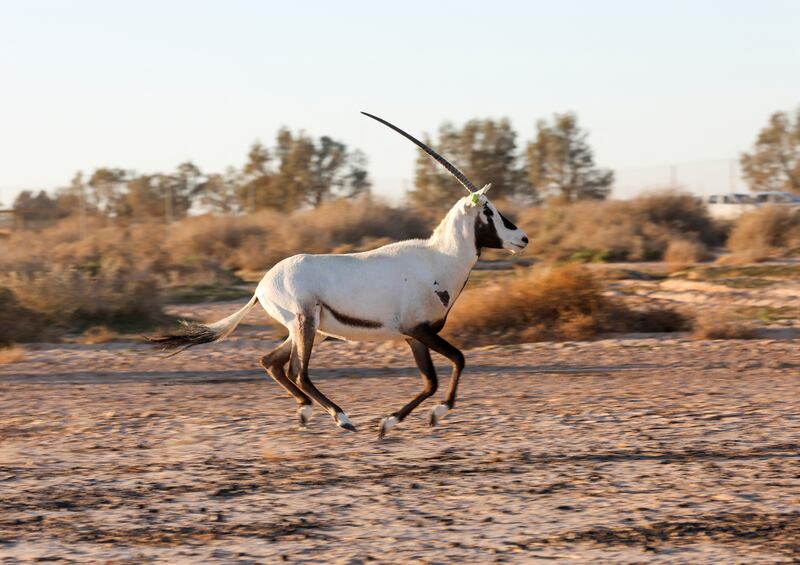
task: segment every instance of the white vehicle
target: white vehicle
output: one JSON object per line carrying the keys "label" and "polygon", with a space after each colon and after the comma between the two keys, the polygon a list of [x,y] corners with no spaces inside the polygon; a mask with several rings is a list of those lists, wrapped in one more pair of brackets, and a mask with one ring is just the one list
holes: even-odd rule
{"label": "white vehicle", "polygon": [[753,197],[758,205],[779,205],[800,206],[800,196],[788,192],[771,191],[767,192],[762,192],[754,193]]}
{"label": "white vehicle", "polygon": [[704,196],[702,200],[708,208],[710,214],[714,219],[733,220],[745,213],[766,205],[791,206],[800,206],[800,196],[788,192],[771,191],[767,192],[745,193],[722,193]]}
{"label": "white vehicle", "polygon": [[753,195],[738,193],[722,193],[704,197],[703,200],[707,207],[712,218],[723,220],[732,220],[737,218],[746,212],[754,210],[758,207]]}

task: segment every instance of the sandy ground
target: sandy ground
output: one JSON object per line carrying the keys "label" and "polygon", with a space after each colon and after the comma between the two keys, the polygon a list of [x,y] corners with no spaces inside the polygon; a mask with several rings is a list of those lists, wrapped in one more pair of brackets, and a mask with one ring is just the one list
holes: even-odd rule
{"label": "sandy ground", "polygon": [[[421,384],[405,347],[326,343],[317,347],[312,374],[322,389],[349,412],[360,433],[343,432],[319,410],[306,432],[295,430],[294,403],[257,368],[257,359],[269,346],[253,328],[228,342],[206,346],[166,360],[134,344],[38,346],[19,364],[0,366],[0,562],[231,563],[313,562],[318,563],[653,562],[676,563],[774,563],[800,560],[800,352],[795,341],[695,342],[677,339],[637,339],[487,348],[469,351],[458,406],[435,430],[426,426],[426,405],[378,442],[377,421],[411,398]],[[445,384],[447,366],[436,359]]]}

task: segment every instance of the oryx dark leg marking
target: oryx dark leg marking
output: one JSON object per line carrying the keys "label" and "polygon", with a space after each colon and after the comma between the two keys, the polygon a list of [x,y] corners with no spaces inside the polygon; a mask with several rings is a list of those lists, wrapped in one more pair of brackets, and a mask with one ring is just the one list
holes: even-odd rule
{"label": "oryx dark leg marking", "polygon": [[435,426],[439,418],[454,407],[459,380],[465,365],[465,360],[462,352],[436,333],[442,328],[437,329],[426,323],[416,326],[405,334],[417,340],[427,347],[449,359],[453,364],[453,369],[445,403],[437,406],[432,410],[430,424]]}
{"label": "oryx dark leg marking", "polygon": [[407,340],[424,381],[424,388],[416,397],[397,412],[382,420],[379,432],[379,438],[383,438],[386,432],[392,427],[403,420],[420,404],[435,393],[438,387],[438,380],[428,347],[419,341],[413,338],[408,338]]}
{"label": "oryx dark leg marking", "polygon": [[261,358],[260,362],[268,374],[272,378],[288,392],[294,397],[298,405],[298,414],[299,424],[301,428],[306,426],[311,415],[311,399],[297,387],[297,385],[288,378],[285,372],[284,367],[290,359],[292,346],[291,337],[282,344],[266,355]]}
{"label": "oryx dark leg marking", "polygon": [[450,296],[448,291],[445,290],[443,291],[436,290],[435,293],[445,308],[449,305],[450,300]]}
{"label": "oryx dark leg marking", "polygon": [[347,315],[336,310],[324,303],[321,303],[323,307],[330,312],[337,321],[343,324],[355,327],[373,328],[373,329],[382,327],[382,323],[374,321],[361,319]]}
{"label": "oryx dark leg marking", "polygon": [[298,388],[329,412],[339,426],[350,431],[357,431],[340,407],[334,403],[321,392],[316,387],[311,381],[308,373],[309,363],[318,325],[318,318],[313,314],[299,314],[296,329],[293,339],[290,362],[290,372]]}

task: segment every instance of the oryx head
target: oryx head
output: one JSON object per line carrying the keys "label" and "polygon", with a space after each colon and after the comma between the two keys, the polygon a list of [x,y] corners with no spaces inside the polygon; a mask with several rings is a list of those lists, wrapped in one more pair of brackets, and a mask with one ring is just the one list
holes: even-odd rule
{"label": "oryx head", "polygon": [[435,151],[428,146],[404,131],[383,119],[366,112],[361,113],[376,120],[404,136],[422,149],[456,178],[465,188],[470,193],[459,202],[468,214],[474,214],[475,220],[475,243],[478,253],[483,248],[505,249],[515,253],[522,251],[528,244],[528,239],[525,233],[499,212],[486,195],[492,184],[488,184],[479,189],[460,171]]}

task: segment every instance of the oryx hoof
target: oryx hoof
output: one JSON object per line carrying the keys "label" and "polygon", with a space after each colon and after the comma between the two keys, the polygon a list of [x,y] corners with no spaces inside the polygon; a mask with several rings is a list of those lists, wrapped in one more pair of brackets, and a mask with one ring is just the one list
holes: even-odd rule
{"label": "oryx hoof", "polygon": [[429,415],[429,426],[434,427],[438,424],[440,420],[446,416],[450,409],[446,404],[439,404],[431,409]]}
{"label": "oryx hoof", "polygon": [[310,405],[301,405],[297,410],[298,423],[299,429],[305,429],[313,414],[313,407]]}
{"label": "oryx hoof", "polygon": [[384,417],[381,421],[379,431],[379,439],[383,439],[386,433],[393,427],[399,423],[399,420],[395,415]]}
{"label": "oryx hoof", "polygon": [[341,412],[335,415],[334,419],[337,425],[341,428],[352,432],[356,432],[357,430],[353,424],[349,420],[349,419],[345,413]]}

